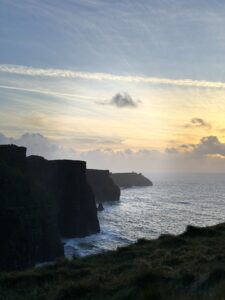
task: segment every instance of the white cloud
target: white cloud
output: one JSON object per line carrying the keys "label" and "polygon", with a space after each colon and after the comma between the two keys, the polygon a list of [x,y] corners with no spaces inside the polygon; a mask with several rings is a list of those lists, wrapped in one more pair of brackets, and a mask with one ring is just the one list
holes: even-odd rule
{"label": "white cloud", "polygon": [[1,89],[12,90],[20,91],[29,92],[40,94],[44,94],[57,97],[63,97],[76,98],[87,99],[97,99],[97,97],[87,96],[79,94],[73,93],[64,93],[41,89],[26,88],[14,86],[4,85],[0,85],[0,87]]}
{"label": "white cloud", "polygon": [[0,72],[11,74],[23,75],[30,76],[54,77],[65,78],[77,78],[87,80],[95,80],[99,81],[103,80],[112,81],[118,81],[134,83],[141,83],[158,84],[178,86],[196,87],[203,88],[220,88],[225,89],[225,82],[213,81],[198,80],[188,79],[175,79],[152,77],[141,76],[123,75],[117,75],[108,73],[86,72],[82,72],[63,69],[52,69],[35,68],[26,66],[18,65],[14,65],[0,64]]}

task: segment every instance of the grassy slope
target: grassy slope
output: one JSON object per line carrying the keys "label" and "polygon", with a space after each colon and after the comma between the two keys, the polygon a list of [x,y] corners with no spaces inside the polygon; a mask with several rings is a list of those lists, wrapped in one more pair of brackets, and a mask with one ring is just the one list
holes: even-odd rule
{"label": "grassy slope", "polygon": [[55,265],[39,269],[33,269],[22,272],[0,273],[0,300],[44,300],[105,299],[150,299],[154,300],[163,299],[207,299],[225,299],[225,223],[211,227],[203,228],[188,227],[184,234],[177,236],[162,236],[156,240],[149,241],[139,240],[137,244],[118,249],[117,251],[75,260],[71,262],[64,260],[58,261]]}

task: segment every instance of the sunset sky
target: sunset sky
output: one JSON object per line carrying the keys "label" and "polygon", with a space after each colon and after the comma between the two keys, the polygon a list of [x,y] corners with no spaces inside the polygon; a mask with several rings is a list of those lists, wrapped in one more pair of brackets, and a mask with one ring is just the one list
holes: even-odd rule
{"label": "sunset sky", "polygon": [[52,158],[62,157],[87,160],[89,167],[109,168],[113,170],[170,171],[221,172],[225,170],[225,1],[197,0],[148,0],[103,0],[22,0],[18,1],[0,0],[0,143],[13,142],[30,147],[30,152]]}

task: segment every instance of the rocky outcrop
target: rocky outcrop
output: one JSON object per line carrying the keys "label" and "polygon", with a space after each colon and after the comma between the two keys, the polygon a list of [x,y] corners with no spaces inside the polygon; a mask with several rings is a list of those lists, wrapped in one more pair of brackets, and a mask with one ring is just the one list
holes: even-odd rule
{"label": "rocky outcrop", "polygon": [[94,193],[96,202],[98,203],[106,201],[116,201],[120,199],[120,189],[114,182],[110,176],[110,174],[108,170],[101,170],[87,169],[86,173],[87,179],[88,182],[92,189]]}
{"label": "rocky outcrop", "polygon": [[0,253],[0,270],[22,269],[33,265],[36,261],[39,250],[42,232],[40,221],[41,209],[40,204],[32,198],[28,171],[26,159],[26,148],[12,145],[1,145],[0,148],[0,234],[1,238]]}
{"label": "rocky outcrop", "polygon": [[151,186],[153,185],[151,181],[140,173],[130,172],[132,173],[110,173],[110,176],[116,184],[120,187],[125,188],[129,188],[135,186]]}
{"label": "rocky outcrop", "polygon": [[2,241],[0,247],[0,270],[6,270],[21,269],[32,266],[36,263],[52,260],[59,256],[63,256],[63,248],[61,242],[61,236],[68,237],[82,237],[99,231],[99,223],[97,217],[97,211],[93,193],[86,181],[86,162],[63,160],[48,161],[41,157],[33,156],[26,158],[26,148],[12,145],[0,145],[0,233]]}
{"label": "rocky outcrop", "polygon": [[40,157],[34,156],[28,157],[30,169],[34,180],[40,184],[54,199],[54,207],[60,234],[64,237],[70,238],[71,237],[83,237],[100,231],[99,224],[97,217],[97,212],[93,193],[86,180],[86,163],[82,161],[62,160],[56,160],[48,161]]}
{"label": "rocky outcrop", "polygon": [[104,208],[102,203],[101,201],[98,205],[97,210],[98,211],[100,212],[104,210]]}

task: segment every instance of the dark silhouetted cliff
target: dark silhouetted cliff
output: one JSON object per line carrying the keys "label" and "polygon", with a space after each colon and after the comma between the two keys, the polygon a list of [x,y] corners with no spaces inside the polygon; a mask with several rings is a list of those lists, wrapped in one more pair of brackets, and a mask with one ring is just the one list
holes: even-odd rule
{"label": "dark silhouetted cliff", "polygon": [[60,233],[64,237],[81,237],[96,233],[100,230],[97,216],[97,212],[93,193],[86,180],[86,163],[82,161],[62,160],[57,160],[49,161],[37,156],[28,157],[29,164],[33,179],[43,187],[54,200],[53,201],[54,206],[53,209],[56,215]]}
{"label": "dark silhouetted cliff", "polygon": [[97,211],[93,193],[86,180],[86,163],[82,161],[60,160],[50,161],[51,166],[54,170],[56,175],[55,182],[56,192],[59,198],[60,207],[59,216],[59,226],[61,233],[64,237],[83,237],[100,231],[97,215]]}
{"label": "dark silhouetted cliff", "polygon": [[110,175],[114,182],[120,187],[125,188],[129,188],[135,186],[152,186],[152,182],[147,178],[145,177],[140,173],[130,172],[132,173],[110,173]]}
{"label": "dark silhouetted cliff", "polygon": [[106,201],[115,201],[120,199],[120,189],[114,182],[110,176],[110,174],[108,170],[99,170],[87,169],[86,174],[88,183],[89,183],[94,193],[96,202],[98,203]]}
{"label": "dark silhouetted cliff", "polygon": [[97,211],[93,193],[86,181],[86,163],[79,161],[60,160],[48,161],[41,157],[33,156],[26,158],[26,148],[12,145],[0,145],[0,233],[2,241],[0,247],[0,270],[10,270],[27,268],[38,262],[50,261],[64,255],[61,240],[61,236],[68,237],[80,237],[99,232],[99,223],[97,217]]}
{"label": "dark silhouetted cliff", "polygon": [[42,232],[40,221],[41,207],[39,202],[32,198],[28,171],[26,159],[26,148],[12,145],[1,145],[0,148],[0,234],[1,238],[0,253],[0,269],[6,270],[11,269],[22,269],[33,265],[36,261],[39,249]]}
{"label": "dark silhouetted cliff", "polygon": [[40,204],[41,210],[40,218],[41,232],[41,237],[40,246],[38,250],[37,262],[51,261],[58,257],[63,256],[64,254],[63,246],[62,246],[60,234],[58,223],[59,205],[58,199],[55,195],[54,186],[54,176],[53,171],[49,166],[49,162],[43,158],[38,156],[31,156],[27,158],[31,187],[32,198]]}

